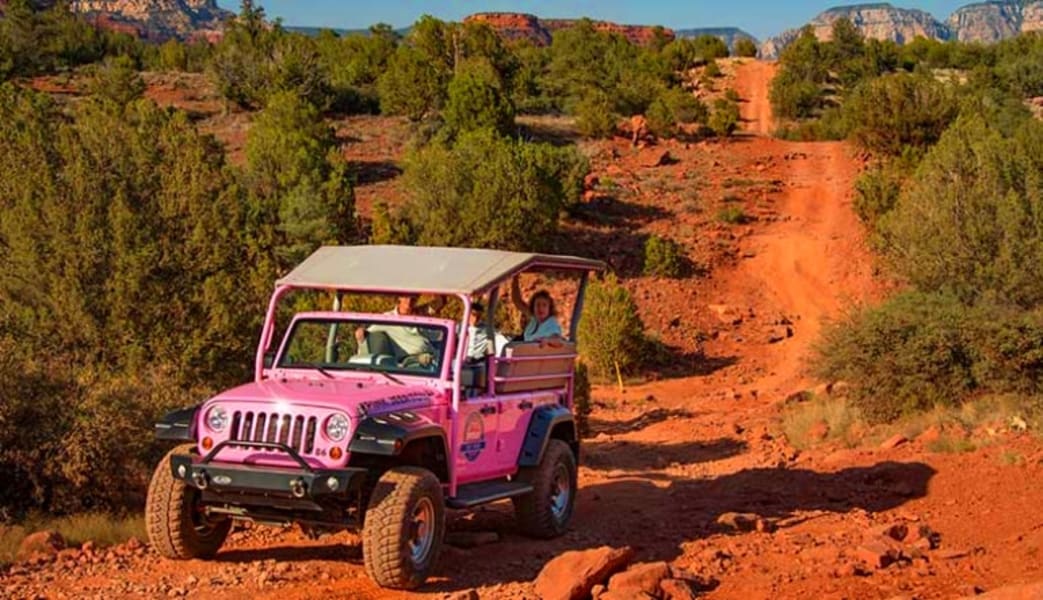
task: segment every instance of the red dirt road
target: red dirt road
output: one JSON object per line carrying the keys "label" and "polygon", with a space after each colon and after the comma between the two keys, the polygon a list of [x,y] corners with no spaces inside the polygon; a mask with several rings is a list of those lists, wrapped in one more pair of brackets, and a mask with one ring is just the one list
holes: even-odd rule
{"label": "red dirt road", "polygon": [[[696,327],[706,333],[693,376],[652,382],[619,391],[611,387],[596,388],[591,438],[585,443],[576,517],[571,532],[551,542],[530,541],[515,532],[509,505],[453,515],[450,531],[494,531],[501,540],[475,549],[447,548],[437,575],[426,589],[414,594],[380,591],[365,577],[358,537],[344,533],[310,542],[297,533],[266,530],[238,532],[214,562],[161,560],[143,549],[60,566],[24,567],[0,577],[0,596],[63,598],[93,597],[286,598],[439,598],[474,588],[481,599],[533,598],[531,582],[546,561],[566,550],[606,545],[635,547],[639,560],[664,560],[703,585],[705,598],[946,598],[1012,583],[1043,579],[1039,550],[1043,543],[1043,487],[1029,483],[1043,478],[1041,446],[1034,437],[999,432],[985,448],[962,454],[930,453],[919,440],[888,450],[827,447],[800,453],[776,433],[783,398],[814,383],[806,372],[806,357],[824,321],[854,302],[872,301],[883,294],[849,201],[858,166],[843,143],[786,143],[765,137],[773,128],[766,90],[774,66],[751,61],[739,67],[735,85],[742,95],[746,134],[729,143],[663,143],[678,162],[668,174],[639,166],[623,140],[613,143],[619,158],[595,158],[595,170],[613,177],[621,189],[638,189],[649,180],[686,182],[676,191],[634,196],[626,214],[653,215],[640,224],[641,231],[686,236],[696,258],[723,255],[708,277],[675,282],[638,278],[633,285],[647,325],[669,339],[684,340]],[[855,554],[868,528],[897,522],[927,524],[940,535],[940,546],[920,558],[879,570],[863,569]],[[741,189],[745,209],[758,220],[747,226],[725,227],[713,222],[708,199],[713,191]],[[778,526],[775,532],[732,532],[716,522],[726,512],[753,512]],[[678,208],[681,197],[700,181],[702,209],[689,211]],[[756,186],[725,185],[728,177],[757,179]],[[613,244],[625,241],[617,230],[611,232]]]}

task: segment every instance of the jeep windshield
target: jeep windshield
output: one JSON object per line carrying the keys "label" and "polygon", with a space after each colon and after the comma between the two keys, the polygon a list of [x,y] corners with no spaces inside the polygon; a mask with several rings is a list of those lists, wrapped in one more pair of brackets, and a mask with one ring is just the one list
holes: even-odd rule
{"label": "jeep windshield", "polygon": [[333,371],[353,371],[426,376],[434,377],[440,374],[444,358],[447,333],[445,327],[377,320],[308,319],[297,319],[289,332],[276,366],[283,369],[311,369],[327,375]]}

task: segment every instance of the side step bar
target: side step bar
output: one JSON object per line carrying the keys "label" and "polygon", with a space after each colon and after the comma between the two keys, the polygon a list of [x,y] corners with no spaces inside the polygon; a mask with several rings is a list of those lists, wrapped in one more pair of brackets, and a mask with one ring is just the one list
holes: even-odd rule
{"label": "side step bar", "polygon": [[514,481],[492,481],[463,485],[459,487],[457,496],[447,500],[447,504],[450,508],[459,509],[465,509],[500,500],[506,499],[531,493],[534,489],[532,484]]}

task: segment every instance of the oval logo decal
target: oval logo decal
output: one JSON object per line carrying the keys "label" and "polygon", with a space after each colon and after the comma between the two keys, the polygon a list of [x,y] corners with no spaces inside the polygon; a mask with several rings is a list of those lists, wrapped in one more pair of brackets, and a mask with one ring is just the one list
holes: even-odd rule
{"label": "oval logo decal", "polygon": [[222,485],[225,486],[231,484],[232,480],[231,477],[224,475],[218,475],[213,477],[213,482],[218,485]]}

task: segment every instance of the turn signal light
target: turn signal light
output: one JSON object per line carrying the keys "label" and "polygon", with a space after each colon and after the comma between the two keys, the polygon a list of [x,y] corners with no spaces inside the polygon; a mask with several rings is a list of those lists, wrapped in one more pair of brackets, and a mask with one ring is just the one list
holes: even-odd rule
{"label": "turn signal light", "polygon": [[331,458],[335,460],[339,460],[343,456],[343,452],[340,447],[333,447],[329,454]]}
{"label": "turn signal light", "polygon": [[204,437],[201,443],[203,450],[210,450],[213,446],[213,440],[209,437]]}

